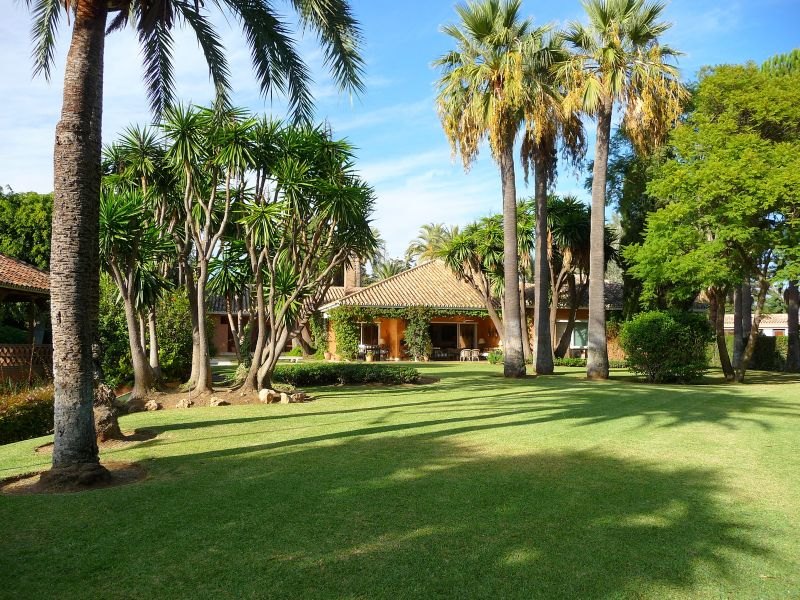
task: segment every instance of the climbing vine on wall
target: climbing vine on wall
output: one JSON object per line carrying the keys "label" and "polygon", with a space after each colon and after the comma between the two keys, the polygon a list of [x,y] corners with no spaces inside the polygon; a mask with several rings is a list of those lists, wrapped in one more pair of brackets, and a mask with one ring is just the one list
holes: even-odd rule
{"label": "climbing vine on wall", "polygon": [[428,358],[431,352],[431,343],[428,325],[433,318],[458,316],[467,317],[485,317],[489,314],[484,310],[431,309],[422,307],[382,308],[347,306],[339,306],[329,311],[329,317],[336,340],[336,352],[341,358],[351,360],[356,358],[360,341],[360,322],[372,322],[378,318],[391,318],[402,319],[407,323],[403,341],[408,354],[418,360]]}

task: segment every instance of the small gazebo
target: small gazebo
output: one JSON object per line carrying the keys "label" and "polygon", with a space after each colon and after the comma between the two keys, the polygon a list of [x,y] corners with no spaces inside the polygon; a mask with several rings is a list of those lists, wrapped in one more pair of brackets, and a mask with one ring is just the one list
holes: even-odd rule
{"label": "small gazebo", "polygon": [[21,344],[8,344],[0,343],[0,379],[29,380],[35,375],[42,376],[50,376],[52,369],[52,346],[43,344],[44,328],[36,324],[36,315],[47,313],[50,295],[49,274],[27,263],[0,253],[0,303],[24,303],[28,305],[28,329],[29,333],[27,343]]}

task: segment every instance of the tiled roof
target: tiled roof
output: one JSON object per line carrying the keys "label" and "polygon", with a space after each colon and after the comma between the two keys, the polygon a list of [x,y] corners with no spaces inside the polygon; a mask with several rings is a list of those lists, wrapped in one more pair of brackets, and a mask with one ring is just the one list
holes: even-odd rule
{"label": "tiled roof", "polygon": [[[784,313],[777,313],[775,314],[763,314],[760,324],[760,329],[769,328],[788,328],[788,314]],[[726,312],[724,319],[724,327],[728,329],[733,329],[734,319],[734,315]]]}
{"label": "tiled roof", "polygon": [[[617,282],[605,281],[605,310],[622,310],[623,306],[623,284]],[[527,284],[525,290],[526,305],[530,307],[534,306],[534,298],[535,284]],[[579,308],[588,308],[588,302],[589,298],[588,287],[586,287],[580,300],[579,304]],[[567,291],[563,291],[559,300],[559,308],[569,308]]]}
{"label": "tiled roof", "polygon": [[27,263],[0,253],[0,288],[5,288],[22,291],[44,294],[49,294],[50,285],[49,282],[49,274]]}
{"label": "tiled roof", "polygon": [[[210,295],[207,300],[208,308],[209,313],[216,314],[226,314],[225,297],[216,295]],[[346,294],[346,290],[343,286],[330,286],[322,300],[322,304],[327,304],[344,298]],[[242,298],[243,310],[249,311],[250,294],[246,290]],[[347,293],[353,293],[358,290],[364,288],[350,288]],[[234,313],[237,309],[237,304],[235,302],[233,307]]]}
{"label": "tiled roof", "polygon": [[429,261],[364,288],[338,300],[322,305],[321,310],[328,310],[338,305],[390,308],[398,308],[416,306],[431,308],[466,310],[484,310],[485,306],[479,294],[468,284],[460,280],[440,261]]}
{"label": "tiled roof", "polygon": [[[216,295],[209,295],[207,298],[207,302],[208,312],[212,314],[226,314],[226,304],[224,296]],[[242,307],[244,311],[248,311],[249,307],[249,293],[246,289],[242,298]],[[235,299],[232,305],[232,312],[238,312],[238,303]]]}

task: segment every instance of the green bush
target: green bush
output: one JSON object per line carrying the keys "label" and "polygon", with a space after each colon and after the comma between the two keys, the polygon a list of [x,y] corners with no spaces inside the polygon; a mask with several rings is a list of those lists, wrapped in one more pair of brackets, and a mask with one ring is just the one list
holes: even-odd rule
{"label": "green bush", "polygon": [[692,381],[702,376],[709,368],[708,344],[713,338],[713,331],[705,316],[695,313],[676,311],[652,311],[640,313],[623,325],[620,336],[621,345],[626,354],[630,370],[637,373],[644,374],[649,382]]}
{"label": "green bush", "polygon": [[290,356],[302,356],[303,354],[302,347],[298,346],[293,348],[289,351],[284,353],[285,355]]}
{"label": "green bush", "polygon": [[51,385],[22,391],[12,394],[5,395],[0,398],[0,444],[5,444],[37,437],[53,432],[54,416],[54,410],[53,389]]}
{"label": "green bush", "polygon": [[565,357],[561,358],[554,358],[554,366],[571,367],[586,367],[586,359],[582,358],[574,357]]}
{"label": "green bush", "polygon": [[503,363],[504,357],[502,350],[495,349],[490,351],[487,356],[487,361],[493,365]]}
{"label": "green bush", "polygon": [[11,344],[24,344],[29,342],[28,336],[29,336],[28,332],[13,326],[9,325],[0,324],[0,343]]}
{"label": "green bush", "polygon": [[[179,381],[187,380],[191,372],[192,350],[192,328],[189,307],[189,302],[184,289],[177,289],[165,295],[160,301],[156,309],[156,325],[159,344],[159,359],[164,377],[170,380]],[[209,339],[213,339],[213,323],[209,335]]]}
{"label": "green bush", "polygon": [[100,281],[100,298],[98,328],[98,335],[100,346],[100,361],[104,380],[112,388],[131,380],[133,376],[130,353],[130,348],[126,320],[123,308],[118,302],[118,290],[109,276],[103,272]]}
{"label": "green bush", "polygon": [[298,387],[343,384],[367,384],[371,383],[394,384],[415,383],[419,381],[420,373],[412,367],[395,365],[354,363],[299,363],[288,365],[277,365],[272,378],[273,382],[287,384]]}
{"label": "green bush", "polygon": [[[759,335],[756,339],[756,344],[752,358],[748,368],[753,370],[776,371],[784,371],[788,349],[788,336],[772,337]],[[712,366],[719,368],[721,365],[717,345],[715,341],[710,344],[711,362]],[[733,358],[733,335],[726,335],[726,341],[729,357]]]}

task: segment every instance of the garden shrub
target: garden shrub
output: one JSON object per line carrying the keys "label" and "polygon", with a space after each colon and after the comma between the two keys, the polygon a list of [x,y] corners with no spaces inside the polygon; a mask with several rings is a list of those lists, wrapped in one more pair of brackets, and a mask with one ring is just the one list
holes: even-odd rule
{"label": "garden shrub", "polygon": [[118,302],[118,291],[115,284],[107,274],[103,273],[100,279],[100,297],[98,327],[98,335],[100,347],[100,360],[104,381],[112,388],[131,380],[133,376],[130,353],[130,348],[126,320],[123,308]]}
{"label": "garden shrub", "polygon": [[488,363],[493,365],[497,364],[501,364],[503,362],[504,358],[502,350],[495,349],[488,352],[487,359]]}
{"label": "garden shrub", "polygon": [[[554,358],[554,366],[571,367],[586,367],[587,361],[585,358],[575,357]],[[624,368],[628,367],[628,362],[625,360],[619,360],[609,359],[609,368]]]}
{"label": "garden shrub", "polygon": [[432,355],[432,345],[429,326],[431,315],[428,311],[421,307],[413,307],[408,309],[406,317],[406,325],[403,337],[404,346],[409,356],[415,360],[427,360]]}
{"label": "garden shrub", "polygon": [[285,351],[284,355],[289,356],[298,357],[303,355],[303,351],[301,346],[297,346],[286,352]]}
{"label": "garden shrub", "polygon": [[[748,369],[770,371],[784,371],[788,349],[788,337],[784,336],[771,337],[760,335],[756,338],[756,345]],[[712,342],[709,346],[712,366],[719,368],[721,364],[719,358],[719,354],[716,342]],[[726,335],[726,341],[729,357],[733,358],[733,335]]]}
{"label": "garden shrub", "polygon": [[[192,350],[192,330],[189,303],[184,290],[178,289],[167,293],[158,304],[156,310],[156,323],[159,346],[159,359],[164,377],[170,380],[181,381],[188,379],[191,372]],[[213,339],[213,323],[210,330],[209,339]]]}
{"label": "garden shrub", "polygon": [[621,345],[626,353],[630,370],[645,375],[649,382],[690,381],[698,379],[709,369],[708,343],[713,339],[713,331],[705,316],[695,313],[676,311],[651,311],[640,313],[623,325],[620,336]]}
{"label": "garden shrub", "polygon": [[54,403],[52,386],[44,386],[20,391],[0,397],[0,445],[33,438],[45,435],[53,431],[54,421]]}
{"label": "garden shrub", "polygon": [[22,329],[9,325],[0,324],[0,343],[9,344],[24,344],[29,343],[29,333]]}
{"label": "garden shrub", "polygon": [[365,384],[372,383],[393,384],[416,383],[420,378],[420,372],[412,367],[395,365],[354,363],[315,363],[300,363],[288,365],[278,365],[273,373],[272,382],[277,383],[289,384],[293,386],[314,386],[344,384]]}

